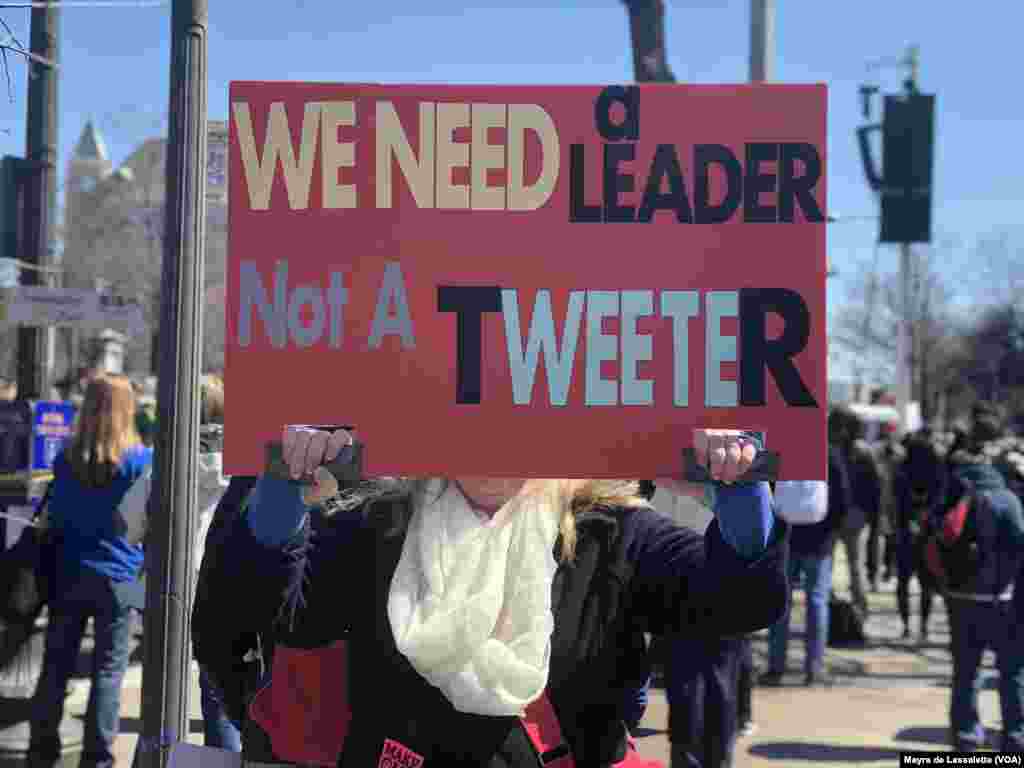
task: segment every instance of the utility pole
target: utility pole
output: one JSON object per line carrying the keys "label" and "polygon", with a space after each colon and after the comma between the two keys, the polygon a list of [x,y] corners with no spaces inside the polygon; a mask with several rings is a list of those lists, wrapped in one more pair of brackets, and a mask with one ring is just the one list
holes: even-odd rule
{"label": "utility pole", "polygon": [[675,78],[668,65],[665,41],[665,0],[623,0],[628,10],[634,66],[634,78],[637,83],[655,82],[666,83],[675,83]]}
{"label": "utility pole", "polygon": [[[883,122],[864,125],[856,130],[867,183],[880,197],[880,226],[879,242],[897,244],[900,249],[900,310],[897,322],[896,400],[904,426],[908,427],[909,404],[913,399],[915,353],[912,326],[913,280],[912,244],[931,242],[931,224],[935,95],[921,94],[918,89],[919,71],[919,50],[913,45],[899,60],[882,60],[871,65],[872,69],[893,66],[904,67],[907,73],[902,94],[884,96]],[[860,89],[863,118],[870,121],[872,97],[879,91],[878,86],[865,84]],[[882,133],[883,170],[879,173],[872,158],[870,136],[876,132]],[[928,405],[922,396],[922,410]]]}
{"label": "utility pole", "polygon": [[[27,94],[26,149],[23,176],[22,260],[34,266],[51,266],[55,241],[54,234],[56,203],[56,169],[58,134],[58,46],[60,9],[57,4],[45,3],[31,10],[30,52],[36,56],[27,62],[29,75]],[[55,329],[25,326],[18,330],[18,398],[48,398],[53,381]],[[36,269],[24,269],[22,285],[40,285],[42,272]]]}
{"label": "utility pole", "polygon": [[751,83],[767,82],[772,79],[775,54],[775,0],[751,0],[751,15],[750,30],[751,36],[750,59],[750,79]]}
{"label": "utility pole", "polygon": [[[909,242],[901,242],[900,247],[900,267],[901,307],[897,345],[898,353],[896,399],[900,416],[906,426],[909,403],[913,400],[913,347],[911,307],[912,302],[911,279],[912,281],[911,246]],[[905,88],[908,96],[916,93],[919,77],[919,52],[917,46],[911,46],[908,51],[907,62],[909,70]]]}
{"label": "utility pole", "polygon": [[145,644],[142,710],[142,736],[137,754],[145,768],[167,768],[172,745],[187,742],[191,656],[189,624],[194,571],[192,539],[195,528],[198,445],[201,302],[204,272],[207,123],[207,0],[173,0],[171,18],[170,94],[164,248],[162,268],[158,421],[154,491],[149,504],[148,574],[144,637]]}

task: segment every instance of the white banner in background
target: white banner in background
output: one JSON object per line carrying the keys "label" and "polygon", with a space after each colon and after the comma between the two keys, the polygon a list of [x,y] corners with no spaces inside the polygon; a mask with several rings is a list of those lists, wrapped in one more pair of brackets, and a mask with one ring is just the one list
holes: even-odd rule
{"label": "white banner in background", "polygon": [[6,319],[9,323],[34,326],[87,326],[116,329],[129,333],[138,332],[144,329],[144,320],[141,305],[136,301],[79,289],[51,288],[32,286],[22,286],[11,291],[6,310]]}

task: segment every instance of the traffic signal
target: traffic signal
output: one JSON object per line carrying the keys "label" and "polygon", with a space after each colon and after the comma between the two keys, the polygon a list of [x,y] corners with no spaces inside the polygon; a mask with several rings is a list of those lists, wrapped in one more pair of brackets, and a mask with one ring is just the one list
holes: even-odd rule
{"label": "traffic signal", "polygon": [[931,242],[931,221],[934,127],[934,95],[913,94],[885,97],[884,117],[882,126],[883,182],[881,188],[881,243],[912,243]]}

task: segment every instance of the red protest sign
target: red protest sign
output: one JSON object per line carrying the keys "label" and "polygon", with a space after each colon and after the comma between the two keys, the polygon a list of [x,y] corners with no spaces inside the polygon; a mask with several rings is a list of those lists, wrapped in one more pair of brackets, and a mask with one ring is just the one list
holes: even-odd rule
{"label": "red protest sign", "polygon": [[290,423],[354,424],[367,446],[366,471],[371,474],[567,477],[651,477],[678,474],[694,426],[765,430],[771,448],[782,453],[781,478],[824,479],[826,462],[825,86],[472,87],[233,83],[230,96],[228,301],[227,310],[225,467],[233,474],[260,472],[265,444]]}

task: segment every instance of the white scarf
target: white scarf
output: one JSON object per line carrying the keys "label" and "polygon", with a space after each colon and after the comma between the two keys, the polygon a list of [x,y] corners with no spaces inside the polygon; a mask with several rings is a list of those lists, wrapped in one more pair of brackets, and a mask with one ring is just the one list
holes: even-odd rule
{"label": "white scarf", "polygon": [[552,551],[558,534],[558,510],[554,497],[524,493],[509,501],[491,521],[480,520],[453,483],[438,500],[439,485],[435,483],[427,490],[427,503],[414,510],[390,588],[388,614],[397,647],[422,677],[440,689],[458,711],[493,716],[517,716],[542,693],[547,683],[553,620],[551,605],[552,583],[557,565]]}

